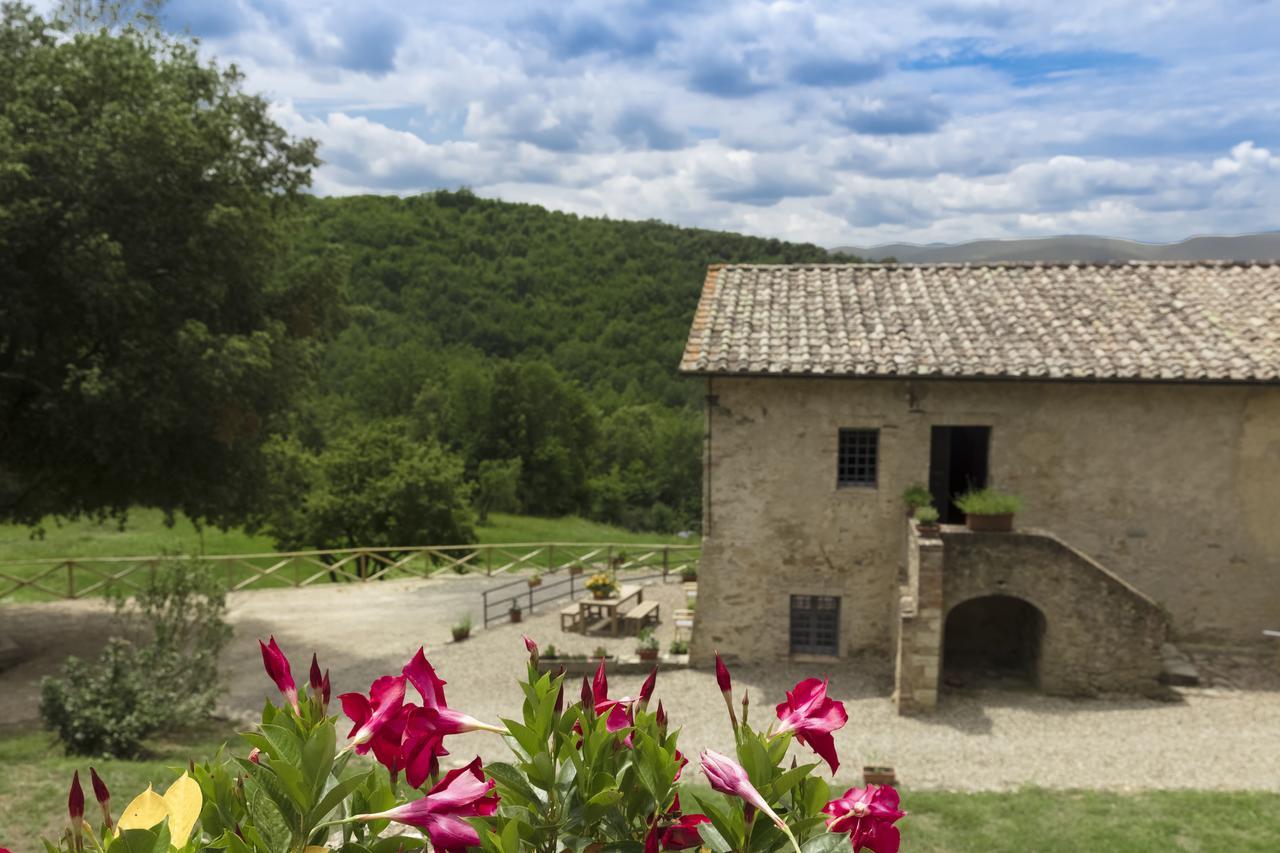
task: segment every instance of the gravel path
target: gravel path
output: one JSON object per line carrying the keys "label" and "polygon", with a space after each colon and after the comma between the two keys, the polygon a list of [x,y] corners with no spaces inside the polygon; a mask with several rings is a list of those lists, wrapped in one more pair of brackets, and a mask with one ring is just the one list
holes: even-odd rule
{"label": "gravel path", "polygon": [[[1280,678],[1272,655],[1199,650],[1195,660],[1218,686],[1180,690],[1178,702],[1133,698],[1070,701],[1015,689],[975,689],[949,693],[934,716],[898,718],[889,699],[890,677],[882,661],[851,661],[829,668],[832,695],[845,701],[851,721],[836,737],[843,764],[838,778],[851,781],[862,763],[892,763],[904,785],[917,788],[998,789],[1029,785],[1057,788],[1179,788],[1280,790]],[[520,633],[565,650],[589,652],[598,645],[629,655],[635,641],[588,638],[560,633],[556,608],[518,625],[495,625],[463,643],[452,643],[449,628],[467,609],[478,617],[479,593],[492,579],[451,578],[233,594],[231,612],[236,632],[225,666],[230,686],[222,710],[236,716],[255,716],[271,685],[262,673],[255,639],[274,632],[303,679],[312,649],[331,670],[336,691],[363,689],[378,675],[397,671],[421,643],[447,682],[450,704],[487,721],[518,714],[520,693],[513,680],[526,659]],[[109,622],[95,602],[0,607],[0,630],[41,651],[31,660],[0,675],[0,716],[10,723],[35,720],[39,678],[69,653],[94,654]],[[675,724],[684,726],[681,741],[687,755],[706,747],[725,750],[733,745],[712,673],[687,670],[663,673],[657,688]],[[734,688],[750,690],[753,722],[761,723],[798,678],[825,673],[821,665],[798,664],[759,666],[735,665]],[[506,757],[505,745],[493,736],[473,733],[450,741],[452,752],[461,761],[478,752],[488,760]],[[646,597],[661,601],[664,620],[660,636],[664,651],[671,636],[670,611],[684,603],[680,585],[648,587]],[[635,695],[641,677],[611,677],[611,693]]]}

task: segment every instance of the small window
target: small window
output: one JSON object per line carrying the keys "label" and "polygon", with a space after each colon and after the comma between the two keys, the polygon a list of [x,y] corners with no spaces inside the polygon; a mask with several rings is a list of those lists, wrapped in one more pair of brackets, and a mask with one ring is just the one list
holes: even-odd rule
{"label": "small window", "polygon": [[831,596],[792,595],[791,599],[790,646],[792,654],[838,655],[839,645],[839,623],[840,597]]}
{"label": "small window", "polygon": [[877,486],[878,448],[878,429],[840,429],[838,445],[838,479],[837,483],[839,487],[854,486],[873,487]]}

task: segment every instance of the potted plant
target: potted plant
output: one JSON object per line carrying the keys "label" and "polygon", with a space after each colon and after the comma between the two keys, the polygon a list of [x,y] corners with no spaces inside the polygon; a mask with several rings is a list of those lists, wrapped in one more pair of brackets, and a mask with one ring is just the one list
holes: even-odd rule
{"label": "potted plant", "polygon": [[617,591],[617,583],[607,574],[601,572],[590,577],[586,583],[586,587],[592,594],[594,599],[607,599]]}
{"label": "potted plant", "polygon": [[933,499],[931,493],[923,484],[913,483],[904,490],[902,498],[906,507],[906,513],[908,517],[916,516],[921,508],[932,507]]}
{"label": "potted plant", "polygon": [[520,623],[522,620],[522,611],[518,600],[513,598],[508,612],[511,623]]}
{"label": "potted plant", "polygon": [[659,643],[651,628],[645,628],[639,634],[636,649],[637,656],[643,661],[652,661],[657,659],[659,648]]}
{"label": "potted plant", "polygon": [[698,577],[698,570],[696,566],[691,565],[687,565],[681,568],[680,575],[682,581],[688,583],[697,581]]}
{"label": "potted plant", "polygon": [[673,640],[669,647],[669,653],[673,655],[687,655],[689,652],[688,642],[685,640]]}
{"label": "potted plant", "polygon": [[579,576],[584,573],[584,567],[581,562],[576,562],[569,565],[568,570],[571,577]]}
{"label": "potted plant", "polygon": [[527,579],[528,586],[531,588],[536,588],[542,584],[542,578],[540,574],[535,574]]}
{"label": "potted plant", "polygon": [[592,653],[592,658],[597,659],[611,659],[607,649],[603,646],[597,646]]}
{"label": "potted plant", "polygon": [[471,614],[467,614],[457,623],[452,626],[451,630],[453,638],[455,642],[461,642],[469,638],[472,627]]}
{"label": "potted plant", "polygon": [[893,767],[888,765],[867,765],[863,767],[864,784],[887,785],[891,786],[896,784],[896,775]]}
{"label": "potted plant", "polygon": [[940,532],[940,527],[938,523],[939,517],[938,510],[931,506],[924,506],[916,509],[915,514],[916,529],[921,535],[930,536],[937,536]]}
{"label": "potted plant", "polygon": [[1014,516],[1021,508],[1021,499],[1015,495],[1001,492],[991,488],[984,488],[970,491],[956,498],[956,504],[966,515],[966,525],[970,530],[986,532],[1007,532],[1012,530]]}

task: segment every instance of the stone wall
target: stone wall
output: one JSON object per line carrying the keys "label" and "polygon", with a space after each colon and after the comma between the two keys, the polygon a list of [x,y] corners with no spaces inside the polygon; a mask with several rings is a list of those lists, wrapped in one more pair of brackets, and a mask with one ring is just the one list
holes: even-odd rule
{"label": "stone wall", "polygon": [[1067,695],[1093,695],[1106,692],[1147,693],[1157,691],[1161,665],[1160,648],[1168,629],[1165,615],[1153,601],[1050,533],[1025,529],[1012,533],[973,533],[960,526],[945,526],[939,538],[921,537],[912,530],[908,534],[908,575],[900,596],[894,695],[900,714],[918,713],[936,706],[946,644],[957,639],[948,632],[947,616],[963,603],[993,595],[1006,596],[1034,605],[1044,620],[1035,675],[1036,684],[1044,692]]}
{"label": "stone wall", "polygon": [[[1253,641],[1280,616],[1280,524],[1275,521],[1275,496],[1280,493],[1280,387],[1117,383],[857,380],[853,379],[713,377],[707,380],[703,537],[698,625],[693,644],[694,661],[706,661],[715,647],[748,659],[787,657],[790,594],[841,595],[841,654],[875,649],[890,657],[904,545],[900,493],[910,482],[927,482],[931,425],[990,425],[990,470],[993,483],[1026,499],[1018,525],[1050,529],[1168,610],[1175,634],[1187,639]],[[844,426],[880,430],[879,480],[875,488],[836,486],[837,431]]]}

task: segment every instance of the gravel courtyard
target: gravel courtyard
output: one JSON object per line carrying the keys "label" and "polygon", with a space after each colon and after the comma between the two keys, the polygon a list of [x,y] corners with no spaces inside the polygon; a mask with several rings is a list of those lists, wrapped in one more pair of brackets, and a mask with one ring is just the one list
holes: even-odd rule
{"label": "gravel courtyard", "polygon": [[[949,692],[935,715],[914,719],[897,717],[890,701],[890,674],[882,661],[852,661],[828,668],[814,664],[733,666],[734,689],[750,691],[753,722],[767,720],[786,689],[806,675],[830,675],[832,695],[845,701],[851,721],[836,737],[843,763],[838,778],[852,781],[863,763],[890,763],[908,787],[976,790],[1035,785],[1052,788],[1179,788],[1280,790],[1280,680],[1273,655],[1201,651],[1195,657],[1213,686],[1180,690],[1174,701],[1127,698],[1068,700],[1016,689],[976,689]],[[313,649],[331,671],[336,692],[365,689],[377,675],[397,671],[421,643],[446,682],[450,704],[486,721],[519,713],[520,693],[514,682],[526,656],[520,635],[527,632],[543,646],[588,653],[599,645],[629,655],[635,642],[562,634],[555,609],[526,618],[525,624],[479,628],[479,593],[494,579],[452,576],[439,579],[247,592],[230,596],[235,636],[223,663],[229,687],[221,709],[232,717],[255,716],[271,686],[261,669],[256,640],[274,632],[302,681]],[[39,651],[23,664],[0,674],[0,713],[9,724],[36,720],[39,682],[67,653],[94,655],[110,622],[95,601],[0,607],[0,631]],[[657,693],[683,731],[681,743],[687,755],[706,747],[728,750],[733,744],[712,672],[681,670],[660,674]],[[506,756],[505,745],[492,735],[473,734],[451,740],[452,754],[461,761],[477,751],[488,760]],[[645,596],[662,602],[663,625],[660,634],[664,651],[671,638],[671,611],[684,603],[679,583],[647,587]],[[449,626],[470,611],[478,624],[470,641],[452,643]],[[641,677],[611,677],[613,695],[635,694]]]}

